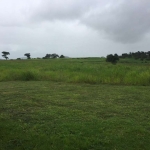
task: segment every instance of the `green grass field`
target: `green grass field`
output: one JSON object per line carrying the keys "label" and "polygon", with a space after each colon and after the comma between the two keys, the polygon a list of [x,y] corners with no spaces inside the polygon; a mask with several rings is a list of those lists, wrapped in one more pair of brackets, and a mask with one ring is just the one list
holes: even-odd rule
{"label": "green grass field", "polygon": [[100,83],[124,85],[150,85],[150,62],[146,63],[142,63],[141,61],[132,61],[120,60],[121,63],[114,65],[110,63],[105,63],[105,59],[95,58],[90,58],[88,59],[60,59],[38,60],[16,60],[4,61],[0,61],[0,81],[26,81],[30,80],[35,81],[54,81],[72,83],[81,83],[100,84]]}
{"label": "green grass field", "polygon": [[[102,59],[75,59],[53,60],[24,60],[0,61],[0,145],[0,150],[60,150],[58,149],[65,150],[150,150],[150,79],[150,74],[149,63],[144,63],[122,62],[115,65],[107,63]],[[136,79],[142,79],[142,73],[145,78],[143,82]]]}

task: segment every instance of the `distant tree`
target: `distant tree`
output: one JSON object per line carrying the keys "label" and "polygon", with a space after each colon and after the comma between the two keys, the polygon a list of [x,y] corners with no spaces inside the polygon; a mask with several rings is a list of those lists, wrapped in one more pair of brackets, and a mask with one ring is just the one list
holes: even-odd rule
{"label": "distant tree", "polygon": [[116,53],[115,55],[109,54],[111,55],[107,55],[106,60],[108,62],[112,62],[110,63],[116,64],[119,59],[119,57]]}
{"label": "distant tree", "polygon": [[46,54],[45,58],[44,56],[43,59],[47,59],[51,58],[51,54]]}
{"label": "distant tree", "polygon": [[4,57],[7,61],[8,57],[6,56],[11,54],[9,52],[3,51],[2,54],[3,54],[2,57]]}
{"label": "distant tree", "polygon": [[146,54],[149,58],[150,56],[150,52],[149,50]]}
{"label": "distant tree", "polygon": [[62,55],[58,58],[66,58],[64,57],[66,56]]}
{"label": "distant tree", "polygon": [[46,54],[45,58],[44,56],[43,59],[55,58],[58,58],[59,56],[60,55],[53,53],[55,54]]}
{"label": "distant tree", "polygon": [[139,59],[143,61],[146,60],[150,60],[150,51],[146,52],[140,51],[136,51],[138,52],[130,52],[129,54],[125,53],[124,53],[120,56],[118,57],[121,58],[130,58],[133,59],[131,58],[138,59]]}
{"label": "distant tree", "polygon": [[128,54],[127,53],[123,53],[122,56],[122,58],[127,58],[128,56]]}
{"label": "distant tree", "polygon": [[58,58],[60,56],[58,54],[54,53],[55,54],[51,54],[51,58]]}
{"label": "distant tree", "polygon": [[118,61],[119,61],[119,57],[118,54],[114,54],[115,60]]}
{"label": "distant tree", "polygon": [[31,59],[30,54],[31,53],[26,53],[23,55],[27,57],[27,59]]}
{"label": "distant tree", "polygon": [[45,58],[46,57],[47,58],[51,58],[52,56],[52,54],[46,54]]}

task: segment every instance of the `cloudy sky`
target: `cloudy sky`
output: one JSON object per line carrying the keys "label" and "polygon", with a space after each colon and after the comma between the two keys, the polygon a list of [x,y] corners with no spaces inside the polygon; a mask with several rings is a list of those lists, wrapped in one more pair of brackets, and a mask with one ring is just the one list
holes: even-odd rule
{"label": "cloudy sky", "polygon": [[[100,57],[115,53],[119,54],[138,51],[150,51],[150,0],[0,0],[0,51],[9,51],[10,55],[9,58],[13,58],[24,57],[24,53],[31,53],[31,57],[42,57],[47,54],[56,53],[60,55],[62,54],[71,57]],[[1,54],[0,58],[2,58]]]}

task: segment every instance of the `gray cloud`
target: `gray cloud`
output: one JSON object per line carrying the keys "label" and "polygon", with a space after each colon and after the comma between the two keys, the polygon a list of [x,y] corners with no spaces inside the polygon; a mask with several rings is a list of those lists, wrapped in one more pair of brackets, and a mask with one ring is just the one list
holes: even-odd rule
{"label": "gray cloud", "polygon": [[47,21],[60,20],[78,20],[83,24],[97,30],[98,31],[104,31],[106,34],[107,38],[118,41],[118,42],[127,43],[133,43],[138,41],[143,38],[146,33],[149,32],[150,28],[150,2],[147,0],[130,0],[130,2],[125,0],[107,0],[104,2],[96,0],[68,0],[64,1],[56,0],[52,0],[50,1],[46,0],[41,2],[39,6],[35,8],[35,12],[33,12],[32,20],[33,19],[38,21],[42,21],[47,20]]}
{"label": "gray cloud", "polygon": [[39,6],[35,7],[35,10],[34,8],[31,20],[32,19],[39,21],[44,20],[70,20],[77,19],[77,20],[86,12],[91,10],[97,4],[98,0],[67,0],[63,1],[59,0],[54,0],[48,1],[50,0],[43,0],[45,1],[40,1]]}
{"label": "gray cloud", "polygon": [[138,0],[131,0],[130,2],[125,0],[122,0],[119,4],[115,1],[106,7],[102,10],[98,8],[92,12],[87,16],[84,17],[81,22],[85,24],[90,27],[99,31],[103,30],[106,34],[107,32],[107,37],[120,42],[125,43],[132,43],[137,42],[143,38],[150,30],[150,2],[147,0],[142,1]]}
{"label": "gray cloud", "polygon": [[16,0],[0,0],[0,50],[3,51],[5,50],[11,53],[10,57],[14,58],[19,57],[23,57],[24,53],[30,52],[32,57],[43,57],[47,53],[55,53],[67,55],[71,57],[100,56],[105,56],[111,53],[116,53],[120,54],[124,52],[137,51],[148,51],[150,46],[149,39],[150,41],[150,8],[150,2],[147,0],[130,0],[130,2],[126,0],[65,0],[65,2],[61,0]]}
{"label": "gray cloud", "polygon": [[98,1],[99,0],[67,0],[63,1],[59,0],[54,0],[48,1],[50,0],[45,0],[43,1],[39,1],[38,5],[32,10],[31,20],[37,21],[43,21],[50,20],[48,21],[63,20],[69,21],[76,20],[80,20],[81,16],[92,9],[97,5]]}

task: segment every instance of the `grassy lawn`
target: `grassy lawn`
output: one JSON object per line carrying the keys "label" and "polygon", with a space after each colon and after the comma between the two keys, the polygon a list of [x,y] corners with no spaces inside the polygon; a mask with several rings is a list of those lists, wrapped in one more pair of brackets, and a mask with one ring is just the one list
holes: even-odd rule
{"label": "grassy lawn", "polygon": [[8,82],[0,82],[0,149],[3,150],[75,150],[149,150],[150,148],[150,86],[125,86],[119,85],[97,84],[73,83],[45,81],[10,81]]}

